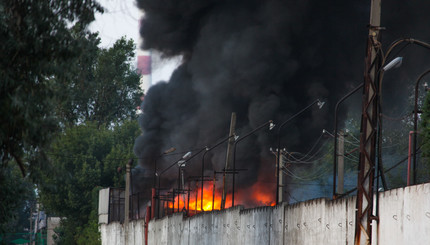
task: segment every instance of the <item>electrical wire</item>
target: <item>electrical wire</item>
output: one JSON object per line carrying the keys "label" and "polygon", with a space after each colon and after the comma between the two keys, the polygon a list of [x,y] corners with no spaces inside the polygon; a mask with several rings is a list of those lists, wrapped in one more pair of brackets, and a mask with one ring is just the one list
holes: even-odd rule
{"label": "electrical wire", "polygon": [[[324,171],[317,175],[313,175],[312,177],[302,177],[297,175],[291,171],[287,168],[284,167],[282,170],[283,172],[291,177],[304,181],[312,181],[321,177],[329,171],[329,168],[326,168],[326,171]],[[323,164],[321,169],[324,168]]]}
{"label": "electrical wire", "polygon": [[358,143],[361,141],[352,134],[348,134],[348,136],[351,136],[354,140],[355,138],[355,142]]}
{"label": "electrical wire", "polygon": [[324,147],[328,142],[328,140],[321,145],[321,146],[312,156],[308,156],[308,154],[304,155],[305,156],[299,159],[295,157],[291,154],[287,152],[285,153],[292,157],[294,161],[290,161],[290,162],[295,163],[311,163],[317,160],[320,160],[321,158],[313,160],[317,154],[319,154]]}
{"label": "electrical wire", "polygon": [[319,137],[308,152],[299,160],[301,160],[305,158],[311,153],[321,140],[323,135],[324,135],[325,131],[323,131]]}

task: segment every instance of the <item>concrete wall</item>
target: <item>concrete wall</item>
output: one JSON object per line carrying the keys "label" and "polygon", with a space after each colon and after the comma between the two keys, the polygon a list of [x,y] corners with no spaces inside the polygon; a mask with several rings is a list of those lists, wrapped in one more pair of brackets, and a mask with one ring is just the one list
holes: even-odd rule
{"label": "concrete wall", "polygon": [[355,197],[333,201],[322,199],[317,199],[293,205],[279,205],[275,207],[260,207],[252,209],[245,209],[237,207],[223,211],[207,212],[188,218],[179,213],[149,223],[148,244],[160,245],[181,244],[197,245],[204,244],[253,244],[257,245],[264,244],[340,244],[353,243],[354,235],[354,224]]}
{"label": "concrete wall", "polygon": [[[317,199],[291,205],[284,204],[273,207],[260,207],[252,209],[243,209],[243,207],[237,207],[222,211],[205,212],[186,219],[183,214],[179,213],[150,222],[148,230],[148,244],[162,245],[179,244],[195,245],[230,244],[295,244],[353,244],[355,228],[355,209],[356,201],[355,197],[337,200]],[[402,188],[380,193],[379,208],[379,215],[380,221],[378,229],[374,229],[373,237],[378,239],[378,244],[430,244],[430,184],[424,184],[405,188]],[[100,225],[103,244],[124,244],[122,226],[117,223],[106,225]],[[127,244],[143,244],[144,239],[143,220],[130,224],[129,233],[134,239]]]}
{"label": "concrete wall", "polygon": [[[137,221],[130,221],[128,231],[124,230],[124,225],[118,222],[113,222],[109,224],[99,224],[99,228],[101,236],[102,245],[141,245],[145,244],[144,220],[139,220]],[[128,236],[126,241],[125,235],[127,231]]]}
{"label": "concrete wall", "polygon": [[110,188],[107,188],[99,190],[99,199],[98,210],[99,218],[98,220],[99,224],[106,224],[108,223],[109,211],[109,198]]}
{"label": "concrete wall", "polygon": [[430,244],[430,184],[424,184],[405,188],[395,189],[380,194],[380,207],[379,212],[380,222],[378,228],[379,245],[383,245],[387,244],[391,245],[412,244]]}

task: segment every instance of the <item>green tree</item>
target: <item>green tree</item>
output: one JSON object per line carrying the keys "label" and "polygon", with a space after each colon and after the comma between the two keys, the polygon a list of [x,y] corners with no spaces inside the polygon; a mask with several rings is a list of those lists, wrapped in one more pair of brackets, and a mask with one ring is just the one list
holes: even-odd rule
{"label": "green tree", "polygon": [[57,91],[64,98],[58,103],[57,111],[64,124],[69,126],[88,121],[95,121],[100,126],[104,124],[108,125],[132,117],[135,113],[135,108],[139,104],[140,98],[143,92],[139,86],[139,76],[135,69],[131,65],[134,55],[135,46],[132,40],[126,40],[124,37],[116,41],[112,47],[107,49],[97,47],[99,40],[97,35],[89,35],[85,47],[86,52],[70,67],[72,77],[61,81]]}
{"label": "green tree", "polygon": [[102,187],[118,187],[124,184],[123,175],[116,170],[120,167],[124,168],[129,158],[133,157],[133,148],[134,140],[140,133],[136,120],[122,122],[112,127],[99,127],[97,122],[90,122],[65,129],[64,133],[53,143],[50,157],[55,168],[54,172],[44,173],[44,182],[40,187],[40,198],[48,212],[66,218],[63,223],[62,236],[60,236],[61,244],[71,244],[91,240],[97,241],[97,214],[98,190]]}
{"label": "green tree", "polygon": [[35,207],[36,200],[34,186],[28,178],[22,178],[20,171],[16,164],[4,168],[0,173],[0,234],[7,233],[14,233],[25,232],[25,229],[29,229],[29,222],[31,207]]}
{"label": "green tree", "polygon": [[422,140],[421,145],[422,157],[423,155],[422,162],[422,166],[419,166],[419,168],[417,172],[417,177],[419,182],[429,181],[430,171],[430,96],[427,95],[424,102],[423,107],[423,111],[421,119],[422,119],[420,127],[421,135],[422,135],[421,140]]}
{"label": "green tree", "polygon": [[26,168],[42,162],[43,151],[49,143],[56,130],[57,126],[54,110],[56,104],[55,79],[63,77],[67,74],[67,65],[79,57],[82,51],[82,40],[73,34],[77,32],[84,32],[88,24],[94,20],[94,13],[98,11],[102,12],[101,6],[94,0],[83,1],[79,0],[44,0],[40,1],[26,0],[0,1],[0,59],[0,115],[0,154],[1,162],[0,168],[6,167],[9,162],[14,159],[24,176]]}

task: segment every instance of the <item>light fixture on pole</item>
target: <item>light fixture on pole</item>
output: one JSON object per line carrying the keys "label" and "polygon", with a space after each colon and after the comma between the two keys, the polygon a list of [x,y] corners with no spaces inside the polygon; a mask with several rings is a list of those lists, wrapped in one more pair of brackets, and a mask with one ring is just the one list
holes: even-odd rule
{"label": "light fixture on pole", "polygon": [[153,186],[155,189],[156,185],[156,181],[157,165],[157,160],[162,157],[169,154],[170,153],[174,152],[177,149],[173,147],[172,147],[166,150],[161,154],[154,160],[154,182]]}
{"label": "light fixture on pole", "polygon": [[382,68],[382,69],[384,72],[389,70],[393,68],[397,68],[401,66],[402,64],[403,57],[397,57],[394,59]]}
{"label": "light fixture on pole", "polygon": [[336,189],[336,182],[337,156],[337,139],[338,129],[337,116],[340,104],[360,89],[364,86],[364,83],[361,83],[360,85],[356,87],[337,102],[335,107],[334,126],[334,134],[333,132],[334,140],[333,160],[333,198],[334,200],[337,196]]}
{"label": "light fixture on pole", "polygon": [[233,154],[233,173],[232,194],[232,207],[234,207],[235,185],[235,181],[236,169],[235,165],[236,153],[236,147],[238,143],[259,130],[269,125],[269,130],[272,130],[275,126],[275,125],[272,120],[269,120],[269,121],[259,126],[247,134],[242,137],[236,136],[235,135],[235,140]]}
{"label": "light fixture on pole", "polygon": [[295,118],[303,113],[314,105],[317,104],[318,108],[320,109],[324,106],[325,102],[321,101],[318,99],[291,117],[287,120],[282,123],[278,128],[277,136],[278,140],[277,145],[277,154],[276,163],[277,171],[276,192],[276,204],[280,203],[279,202],[279,181],[280,163],[280,153],[281,135],[280,137],[281,130],[286,124]]}
{"label": "light fixture on pole", "polygon": [[[191,152],[188,152],[168,167],[160,172],[161,173],[155,172],[155,174],[158,178],[158,192],[157,196],[159,197],[160,195],[159,190],[160,192],[161,186],[161,175],[171,168],[172,167],[177,164],[181,161],[185,160],[191,156]],[[158,198],[158,208],[159,206],[160,208],[159,201],[160,203],[160,198]],[[160,211],[160,209],[159,207],[159,211]]]}

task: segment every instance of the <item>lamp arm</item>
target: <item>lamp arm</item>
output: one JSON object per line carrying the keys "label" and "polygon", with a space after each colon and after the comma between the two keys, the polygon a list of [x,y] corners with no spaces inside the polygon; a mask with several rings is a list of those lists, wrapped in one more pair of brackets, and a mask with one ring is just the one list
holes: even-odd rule
{"label": "lamp arm", "polygon": [[344,101],[350,96],[356,92],[364,86],[364,82],[362,83],[347,94],[338,101],[335,106],[334,126],[334,145],[333,164],[333,198],[337,197],[336,196],[336,175],[337,157],[337,132],[338,130],[337,125],[338,127],[337,119],[337,115],[340,104]]}

